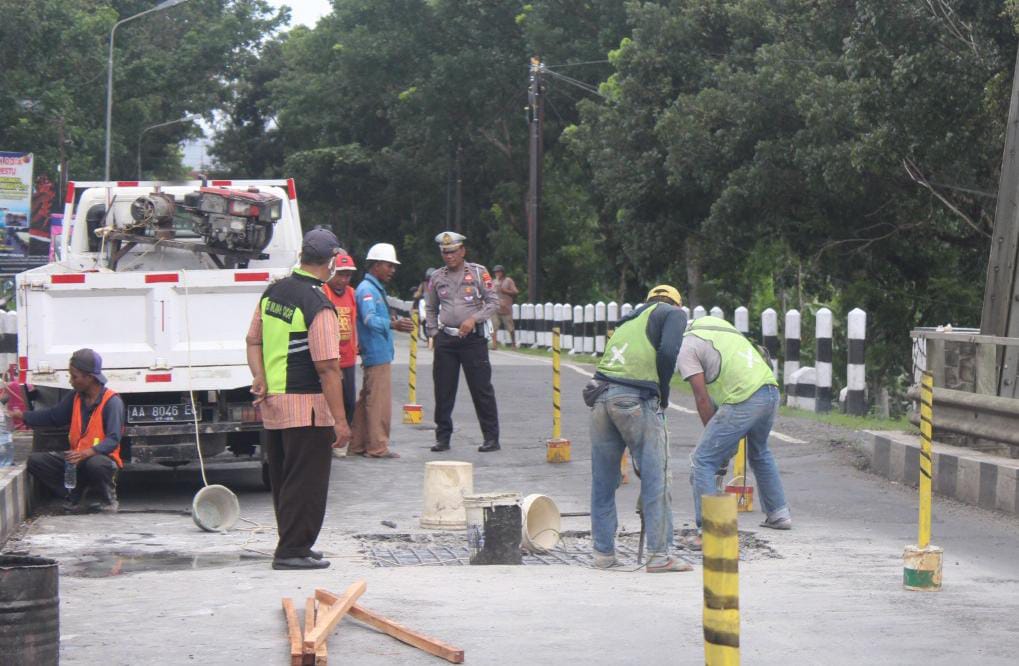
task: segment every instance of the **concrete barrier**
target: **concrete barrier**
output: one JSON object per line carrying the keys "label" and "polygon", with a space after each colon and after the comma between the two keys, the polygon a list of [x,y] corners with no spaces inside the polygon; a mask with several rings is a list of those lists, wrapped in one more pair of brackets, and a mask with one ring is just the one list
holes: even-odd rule
{"label": "concrete barrier", "polygon": [[21,464],[13,467],[0,468],[0,548],[29,515],[30,507],[30,486],[28,473],[25,465]]}

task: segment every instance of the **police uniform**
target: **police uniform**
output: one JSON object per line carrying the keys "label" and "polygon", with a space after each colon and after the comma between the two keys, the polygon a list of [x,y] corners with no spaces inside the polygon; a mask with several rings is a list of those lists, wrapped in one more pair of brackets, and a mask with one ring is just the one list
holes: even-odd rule
{"label": "police uniform", "polygon": [[[464,371],[484,440],[480,451],[493,451],[499,449],[499,428],[496,402],[491,380],[491,367],[488,355],[488,319],[498,311],[499,301],[487,269],[482,265],[464,261],[462,268],[454,272],[447,267],[436,270],[430,278],[425,294],[426,333],[434,339],[433,376],[435,399],[436,444],[433,451],[447,451],[453,429],[451,416],[458,388],[460,368]],[[442,232],[435,239],[443,251],[457,250],[466,238],[455,232]],[[462,338],[459,334],[459,326],[472,316],[476,323],[474,330]]]}

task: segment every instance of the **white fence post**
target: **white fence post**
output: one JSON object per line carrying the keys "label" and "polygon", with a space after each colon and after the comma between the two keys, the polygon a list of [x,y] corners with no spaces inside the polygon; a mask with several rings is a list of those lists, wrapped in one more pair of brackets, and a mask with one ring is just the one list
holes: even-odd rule
{"label": "white fence post", "polygon": [[715,306],[710,309],[710,316],[722,319],[724,319],[724,311],[719,306]]}
{"label": "white fence post", "polygon": [[740,306],[734,312],[734,325],[737,330],[745,335],[749,335],[749,312],[746,307]]}
{"label": "white fence post", "polygon": [[848,413],[861,416],[867,413],[866,395],[865,360],[866,313],[861,309],[857,308],[850,311],[848,318],[848,334],[847,397],[846,404]]}
{"label": "white fence post", "polygon": [[695,320],[703,317],[707,315],[705,308],[699,305],[693,309],[693,319]]}
{"label": "white fence post", "polygon": [[592,354],[594,353],[595,306],[589,303],[584,306],[584,326],[583,353]]}
{"label": "white fence post", "polygon": [[792,375],[800,368],[801,316],[797,310],[793,309],[786,312],[784,329],[785,345],[785,353],[783,369],[783,376],[785,380],[785,390],[788,398],[790,392]]}
{"label": "white fence post", "polygon": [[777,380],[779,378],[778,363],[778,354],[779,346],[778,335],[777,312],[772,308],[768,308],[762,312],[761,318],[763,343],[772,359],[773,372]]}
{"label": "white fence post", "polygon": [[569,353],[573,355],[583,352],[583,331],[584,309],[581,305],[573,306],[572,321],[572,332],[571,349]]}
{"label": "white fence post", "polygon": [[821,308],[816,312],[815,324],[816,356],[815,360],[816,378],[816,391],[815,410],[822,413],[829,412],[831,408],[832,398],[832,343],[833,319],[831,311],[827,308]]}
{"label": "white fence post", "polygon": [[604,353],[607,327],[607,311],[605,302],[600,301],[595,304],[595,319],[596,323],[595,336],[595,355],[600,356]]}

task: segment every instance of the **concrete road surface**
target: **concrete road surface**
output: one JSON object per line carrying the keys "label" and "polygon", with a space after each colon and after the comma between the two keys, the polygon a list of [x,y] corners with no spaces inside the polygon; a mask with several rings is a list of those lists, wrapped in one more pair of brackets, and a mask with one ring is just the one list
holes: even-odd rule
{"label": "concrete road surface", "polygon": [[[505,352],[492,355],[502,427],[502,452],[478,454],[481,438],[464,382],[458,400],[452,452],[431,454],[432,432],[427,427],[400,425],[400,408],[406,398],[407,346],[402,339],[394,372],[393,439],[399,460],[334,459],[326,524],[318,544],[333,562],[321,572],[272,572],[267,555],[276,543],[271,504],[256,467],[209,471],[209,482],[228,484],[239,496],[244,520],[230,534],[201,533],[186,512],[202,481],[196,471],[128,473],[121,482],[121,515],[40,516],[6,547],[61,561],[62,664],[287,664],[288,650],[280,597],[293,597],[299,609],[317,586],[340,592],[357,579],[368,581],[362,605],[462,648],[472,664],[703,664],[701,571],[649,576],[633,564],[608,572],[583,566],[589,547],[587,518],[564,518],[564,543],[545,561],[516,566],[457,566],[463,533],[434,534],[420,528],[424,462],[443,458],[473,462],[475,492],[509,490],[550,495],[564,512],[588,511],[590,482],[587,412],[578,395],[591,365],[563,368],[563,435],[573,441],[571,464],[547,465],[543,446],[551,431],[551,367],[547,360]],[[794,419],[781,419],[773,443],[794,517],[793,532],[759,529],[760,513],[741,514],[741,650],[745,664],[1016,664],[1019,646],[1019,522],[1015,518],[935,499],[933,541],[945,549],[944,589],[937,593],[905,592],[901,586],[903,546],[916,542],[916,492],[857,470],[849,432]],[[327,643],[335,664],[433,664],[442,662],[346,618]],[[687,478],[687,458],[701,430],[689,396],[674,392],[678,409],[669,410],[676,528],[690,527],[692,505]],[[637,490],[636,480],[617,493],[623,532],[640,529],[633,511]],[[418,396],[429,421],[433,407],[429,354],[422,349]],[[392,556],[404,566],[374,566]],[[628,535],[620,543],[632,548],[636,539]]]}

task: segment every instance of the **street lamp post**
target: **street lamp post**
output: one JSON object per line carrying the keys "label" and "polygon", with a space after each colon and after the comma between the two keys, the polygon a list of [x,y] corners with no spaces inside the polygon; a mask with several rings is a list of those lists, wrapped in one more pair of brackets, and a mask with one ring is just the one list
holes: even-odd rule
{"label": "street lamp post", "polygon": [[141,147],[144,134],[150,130],[157,128],[194,120],[198,116],[190,115],[185,117],[152,125],[144,128],[139,135],[137,149],[137,179],[142,180],[142,170]]}
{"label": "street lamp post", "polygon": [[154,7],[116,22],[110,32],[110,37],[108,61],[106,118],[105,145],[105,161],[104,180],[110,181],[110,159],[113,89],[113,64],[115,31],[120,25],[145,15],[181,4],[188,0],[165,0]]}

